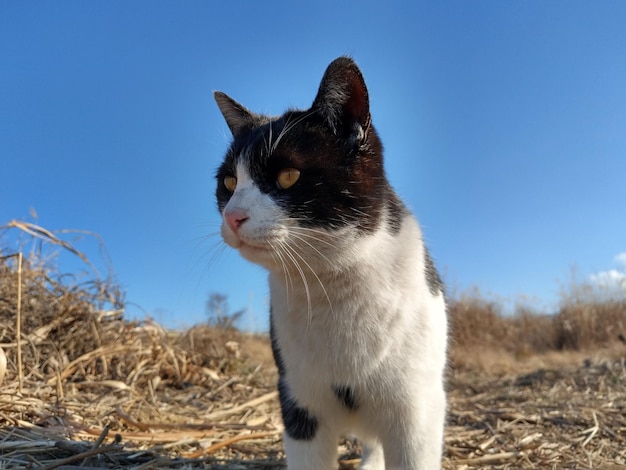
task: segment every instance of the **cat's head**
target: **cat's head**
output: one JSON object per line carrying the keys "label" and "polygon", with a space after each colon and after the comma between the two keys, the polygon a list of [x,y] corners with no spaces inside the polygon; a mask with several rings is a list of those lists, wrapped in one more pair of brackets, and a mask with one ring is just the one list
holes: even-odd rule
{"label": "cat's head", "polygon": [[285,268],[285,264],[323,262],[342,250],[356,238],[375,232],[383,226],[392,231],[398,228],[404,209],[389,186],[384,173],[381,143],[371,123],[368,92],[361,73],[351,58],[341,57],[332,62],[327,69],[314,102],[309,110],[291,110],[278,117],[269,117],[253,113],[223,93],[215,92],[215,99],[233,135],[233,140],[217,173],[217,203],[222,216],[222,236],[228,245],[239,250],[244,257],[271,269],[275,267]]}

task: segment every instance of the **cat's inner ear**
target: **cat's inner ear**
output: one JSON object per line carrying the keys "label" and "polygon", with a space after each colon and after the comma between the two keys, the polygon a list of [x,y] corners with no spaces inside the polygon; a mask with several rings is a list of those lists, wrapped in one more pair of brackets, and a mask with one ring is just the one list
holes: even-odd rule
{"label": "cat's inner ear", "polygon": [[234,100],[224,93],[215,90],[214,97],[220,110],[226,121],[234,137],[236,137],[242,133],[254,127],[257,121],[257,116],[242,105]]}
{"label": "cat's inner ear", "polygon": [[318,110],[325,119],[335,134],[351,135],[360,141],[365,138],[371,122],[368,91],[361,72],[353,60],[347,57],[340,57],[332,62],[328,67],[321,82],[319,90],[312,107]]}

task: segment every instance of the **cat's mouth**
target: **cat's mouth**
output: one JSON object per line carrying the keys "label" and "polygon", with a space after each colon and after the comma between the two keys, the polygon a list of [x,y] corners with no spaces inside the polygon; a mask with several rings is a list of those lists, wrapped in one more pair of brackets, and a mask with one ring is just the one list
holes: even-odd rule
{"label": "cat's mouth", "polygon": [[241,255],[248,260],[267,267],[274,264],[275,260],[277,245],[281,244],[285,234],[278,230],[247,229],[244,227],[240,230],[236,231],[232,230],[227,224],[222,224],[222,236],[224,241],[232,248],[238,250]]}

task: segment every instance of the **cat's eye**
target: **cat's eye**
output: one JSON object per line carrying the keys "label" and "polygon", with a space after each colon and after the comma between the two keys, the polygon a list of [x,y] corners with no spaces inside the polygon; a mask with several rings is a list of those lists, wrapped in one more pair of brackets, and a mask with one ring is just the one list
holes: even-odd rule
{"label": "cat's eye", "polygon": [[300,176],[300,171],[294,168],[288,168],[280,170],[278,174],[277,179],[277,183],[280,188],[284,189],[288,189],[294,185],[298,180]]}
{"label": "cat's eye", "polygon": [[234,192],[237,184],[237,178],[233,176],[225,176],[223,181],[224,185],[229,192]]}

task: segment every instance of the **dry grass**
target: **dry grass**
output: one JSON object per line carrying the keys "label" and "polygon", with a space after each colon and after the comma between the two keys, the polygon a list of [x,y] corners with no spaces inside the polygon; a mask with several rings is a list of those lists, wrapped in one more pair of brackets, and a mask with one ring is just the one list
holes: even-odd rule
{"label": "dry grass", "polygon": [[[275,389],[276,373],[266,337],[199,325],[186,331],[168,331],[151,322],[129,322],[123,319],[124,297],[114,282],[102,279],[95,273],[90,281],[78,285],[48,266],[40,250],[23,258],[0,250],[0,345],[7,355],[7,371],[0,388],[0,468],[161,468],[270,469],[284,466],[281,438],[282,428]],[[626,463],[626,347],[618,338],[625,333],[626,310],[623,301],[589,302],[565,302],[557,316],[542,316],[523,311],[511,317],[500,316],[497,305],[475,296],[450,303],[453,332],[448,389],[450,400],[444,468],[616,468]],[[56,234],[20,221],[3,230],[18,230],[81,257],[81,253]],[[359,459],[359,444],[346,439],[340,446],[342,468],[354,468]]]}
{"label": "dry grass", "polygon": [[449,311],[452,334],[451,355],[456,367],[475,367],[477,356],[483,356],[485,352],[502,357],[511,357],[516,360],[539,355],[549,355],[555,352],[582,351],[588,352],[610,348],[617,344],[626,342],[626,294],[620,299],[611,298],[605,299],[595,297],[593,301],[584,301],[574,295],[564,296],[559,311],[552,315],[536,313],[520,307],[512,316],[501,315],[501,306],[496,302],[486,299],[474,291],[450,302]]}

